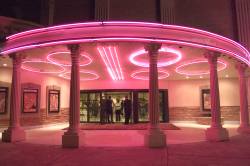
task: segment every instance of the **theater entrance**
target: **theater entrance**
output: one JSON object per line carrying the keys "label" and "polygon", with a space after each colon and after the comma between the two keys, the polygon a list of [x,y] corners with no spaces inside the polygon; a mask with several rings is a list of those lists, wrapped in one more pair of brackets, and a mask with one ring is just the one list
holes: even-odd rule
{"label": "theater entrance", "polygon": [[[95,122],[93,123],[101,122],[103,115],[101,109],[101,99],[106,99],[111,98],[112,102],[112,114],[110,118],[113,123],[125,123],[125,115],[123,107],[123,102],[126,96],[132,101],[132,108],[131,112],[130,123],[147,122],[149,121],[148,105],[148,101],[149,97],[148,94],[148,90],[82,90],[80,96],[80,120],[82,123],[87,122]],[[168,117],[168,95],[167,90],[160,90],[159,96],[160,110],[160,122],[168,122],[169,118]]]}

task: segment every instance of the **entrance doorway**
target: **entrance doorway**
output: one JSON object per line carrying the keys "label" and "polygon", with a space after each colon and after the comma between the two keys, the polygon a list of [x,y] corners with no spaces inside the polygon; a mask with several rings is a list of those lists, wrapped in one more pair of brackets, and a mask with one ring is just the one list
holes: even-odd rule
{"label": "entrance doorway", "polygon": [[[125,90],[82,90],[80,96],[80,120],[82,123],[87,122],[101,122],[101,99],[105,98],[107,99],[111,96],[113,110],[111,118],[112,122],[117,123],[125,123],[125,114],[122,108],[122,103],[126,96],[132,101],[132,112],[130,122],[134,123],[143,122],[148,122],[149,120],[148,101],[149,97],[148,90]],[[164,122],[168,122],[169,118],[168,117],[168,94],[167,90],[159,90],[160,117],[159,121]],[[117,114],[117,111],[121,108],[120,114]]]}

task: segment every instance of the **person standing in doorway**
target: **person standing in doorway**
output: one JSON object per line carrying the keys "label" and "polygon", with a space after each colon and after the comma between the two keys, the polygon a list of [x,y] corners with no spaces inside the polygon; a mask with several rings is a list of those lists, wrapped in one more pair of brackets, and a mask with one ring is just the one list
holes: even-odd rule
{"label": "person standing in doorway", "polygon": [[113,123],[113,101],[111,97],[110,95],[106,101],[106,105],[107,117],[107,122],[109,123]]}
{"label": "person standing in doorway", "polygon": [[128,96],[126,96],[124,101],[123,102],[123,106],[125,114],[125,124],[129,124],[129,122],[131,115],[132,108],[132,104],[131,100],[128,99]]}
{"label": "person standing in doorway", "polygon": [[115,108],[116,122],[120,122],[121,120],[121,114],[122,106],[121,102],[119,98],[116,98]]}
{"label": "person standing in doorway", "polygon": [[100,114],[100,123],[102,124],[106,123],[107,118],[106,103],[106,98],[103,96],[100,103],[100,109],[101,107]]}

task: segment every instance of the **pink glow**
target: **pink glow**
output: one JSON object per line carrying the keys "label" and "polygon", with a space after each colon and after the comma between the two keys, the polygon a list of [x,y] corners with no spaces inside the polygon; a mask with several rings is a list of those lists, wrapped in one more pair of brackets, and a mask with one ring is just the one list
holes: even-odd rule
{"label": "pink glow", "polygon": [[[137,76],[142,73],[146,73],[149,74],[149,71],[147,70],[139,70],[134,72],[131,74],[131,76],[132,78],[142,80],[149,80],[149,76]],[[158,79],[164,79],[168,77],[169,77],[170,74],[166,71],[159,69],[158,72],[159,75],[162,74],[161,76],[158,76]]]}
{"label": "pink glow", "polygon": [[211,36],[217,38],[218,38],[227,42],[232,43],[245,51],[245,53],[249,54],[248,50],[238,43],[232,40],[217,34],[216,34],[206,31],[198,29],[186,27],[185,26],[169,25],[162,24],[156,23],[141,22],[121,21],[106,21],[102,22],[91,22],[81,23],[67,24],[49,27],[44,28],[40,28],[32,30],[30,30],[18,33],[7,37],[8,40],[10,40],[21,37],[26,35],[30,35],[36,33],[40,33],[48,31],[58,30],[65,29],[71,29],[77,27],[88,27],[99,26],[110,25],[110,26],[114,25],[118,25],[136,26],[154,27],[161,28],[175,29],[198,33],[204,35]]}
{"label": "pink glow", "polygon": [[[81,73],[93,75],[93,77],[88,77],[90,78],[84,77],[86,78],[80,78],[81,81],[86,81],[95,80],[99,79],[99,75],[96,73],[92,71],[82,70],[79,72]],[[64,79],[69,79],[70,80],[71,79],[70,76],[71,75],[67,76],[67,75],[71,73],[72,72],[67,71],[69,72],[66,72],[62,74],[58,75],[61,77],[66,78]]]}
{"label": "pink glow", "polygon": [[37,33],[41,33],[43,32],[56,30],[63,29],[72,28],[80,26],[88,27],[89,26],[98,26],[102,24],[102,22],[88,22],[84,23],[80,23],[66,24],[55,26],[43,28],[40,28],[26,31],[15,34],[12,35],[7,37],[7,40],[12,40],[16,38],[22,37],[26,35],[29,35]]}
{"label": "pink glow", "polygon": [[[181,52],[178,51],[170,48],[164,47],[160,49],[159,52],[168,53],[172,53],[176,55],[176,58],[172,60],[168,61],[166,61],[158,62],[157,66],[160,67],[168,66],[176,63],[180,61],[182,57],[182,56]],[[138,61],[135,60],[135,58],[143,54],[144,54],[148,53],[143,49],[141,50],[140,50],[131,54],[129,57],[129,61],[135,65],[143,67],[149,67],[149,63],[142,62]]]}
{"label": "pink glow", "polygon": [[124,80],[124,78],[121,66],[120,67],[120,63],[117,52],[117,48],[114,46],[110,46],[106,47],[102,46],[103,47],[97,47],[97,49],[107,69],[109,74],[113,80]]}
{"label": "pink glow", "polygon": [[[197,71],[193,72],[183,71],[182,68],[190,65],[204,63],[208,63],[208,61],[206,60],[193,60],[195,61],[188,62],[181,65],[177,67],[176,67],[175,71],[180,74],[183,75],[190,76],[199,75],[203,75],[208,74],[211,72],[209,71],[206,72],[202,71]],[[222,71],[222,70],[226,69],[227,65],[225,62],[218,60],[217,64],[218,63],[219,63],[222,65],[219,69],[218,67],[218,71]]]}
{"label": "pink glow", "polygon": [[[63,64],[57,61],[53,58],[53,55],[62,54],[70,54],[70,52],[66,51],[61,51],[57,52],[54,52],[47,55],[47,60],[53,63],[63,66],[71,66],[71,64]],[[92,63],[93,60],[88,56],[85,54],[81,54],[81,56],[87,59],[87,61],[83,63],[80,63],[80,66],[86,66]]]}
{"label": "pink glow", "polygon": [[[49,73],[53,74],[54,72],[54,74],[61,73],[65,71],[65,68],[60,65],[50,62],[39,60],[26,60],[28,61],[23,61],[22,64],[21,68],[28,71],[40,73]],[[60,70],[58,71],[43,71],[45,72],[38,70],[37,70],[32,67],[30,67],[24,65],[28,63],[42,63],[54,65],[60,68]]]}
{"label": "pink glow", "polygon": [[[111,38],[104,38],[86,39],[66,40],[58,41],[54,42],[50,42],[39,44],[34,44],[26,46],[22,46],[15,48],[9,49],[1,52],[1,54],[9,54],[15,52],[33,48],[50,46],[64,44],[76,43],[83,42],[81,43],[92,42],[118,41],[146,42],[157,42],[169,44],[169,43],[195,47],[198,48],[205,48],[211,50],[216,51],[227,54],[231,55],[244,62],[250,66],[250,60],[244,59],[244,58],[237,54],[233,52],[220,48],[212,46],[205,45],[193,43],[191,42],[184,42],[175,40],[159,39],[138,38],[134,38],[128,37],[130,38],[125,38],[113,37],[115,38],[109,37]],[[249,53],[245,55],[249,56],[247,57],[250,59],[250,53]]]}

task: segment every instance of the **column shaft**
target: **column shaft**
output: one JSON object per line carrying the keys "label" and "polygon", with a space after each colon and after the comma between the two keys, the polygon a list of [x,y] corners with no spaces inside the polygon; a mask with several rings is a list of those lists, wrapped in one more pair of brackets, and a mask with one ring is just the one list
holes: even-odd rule
{"label": "column shaft", "polygon": [[78,148],[79,146],[79,136],[80,116],[80,81],[79,64],[80,52],[79,45],[74,44],[76,45],[69,45],[68,47],[71,53],[71,60],[72,64],[71,69],[70,91],[70,99],[69,118],[69,126],[68,131],[63,134],[62,139],[62,144],[64,148]]}
{"label": "column shaft", "polygon": [[240,128],[248,128],[249,126],[249,121],[248,104],[247,85],[247,81],[245,73],[245,71],[247,68],[247,66],[242,64],[238,64],[236,67],[238,70],[239,80],[240,98]]}
{"label": "column shaft", "polygon": [[217,59],[219,55],[218,53],[212,52],[207,52],[205,55],[205,56],[208,60],[208,61],[210,68],[210,90],[211,110],[211,116],[212,114],[211,123],[211,127],[206,130],[206,136],[207,140],[212,141],[224,141],[229,139],[228,132],[225,128],[222,127],[221,122],[220,104],[219,87],[217,69]]}
{"label": "column shaft", "polygon": [[166,145],[166,137],[164,132],[160,130],[159,125],[159,97],[158,80],[158,76],[157,59],[158,51],[161,47],[161,44],[153,43],[151,43],[147,45],[146,44],[145,49],[148,53],[149,57],[149,104],[149,116],[150,122],[148,134],[145,135],[145,145],[151,148],[158,148],[165,147]]}
{"label": "column shaft", "polygon": [[20,127],[20,123],[21,103],[21,94],[20,96],[21,90],[21,86],[20,82],[21,76],[21,65],[22,57],[19,55],[13,54],[9,56],[12,58],[13,65],[12,82],[11,89],[10,108],[10,117],[9,128],[3,132],[2,139],[5,142],[13,142],[25,140],[25,134],[24,130]]}

